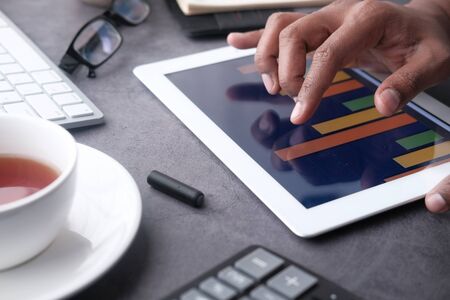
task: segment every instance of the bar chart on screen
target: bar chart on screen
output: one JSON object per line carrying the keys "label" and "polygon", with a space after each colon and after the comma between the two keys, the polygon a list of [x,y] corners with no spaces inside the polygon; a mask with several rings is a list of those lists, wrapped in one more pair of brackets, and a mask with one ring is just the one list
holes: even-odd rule
{"label": "bar chart on screen", "polygon": [[[431,129],[412,116],[405,112],[399,111],[391,117],[386,117],[378,112],[374,105],[374,98],[373,94],[361,96],[361,89],[365,89],[365,85],[344,71],[339,71],[336,76],[331,86],[324,94],[321,105],[326,105],[333,98],[338,101],[347,109],[347,113],[312,125],[311,126],[320,136],[316,138],[275,150],[276,155],[282,160],[287,162],[308,157],[321,152],[352,143],[356,143],[363,151],[370,152],[369,147],[382,136],[383,143],[391,143],[392,153],[392,174],[383,180],[386,182],[406,176],[427,168],[439,165],[450,161],[450,141]],[[389,169],[389,165],[385,166]]]}

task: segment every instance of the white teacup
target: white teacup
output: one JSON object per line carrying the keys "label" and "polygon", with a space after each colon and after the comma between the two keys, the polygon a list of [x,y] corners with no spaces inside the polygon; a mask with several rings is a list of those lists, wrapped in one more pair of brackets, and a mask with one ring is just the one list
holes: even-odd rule
{"label": "white teacup", "polygon": [[71,134],[61,127],[53,123],[38,118],[11,116],[0,113],[0,155],[11,155],[30,158],[57,169],[59,176],[49,185],[33,194],[18,200],[4,204],[0,204],[0,270],[6,269],[27,261],[47,248],[56,237],[64,225],[72,202],[75,190],[77,155],[77,145]]}

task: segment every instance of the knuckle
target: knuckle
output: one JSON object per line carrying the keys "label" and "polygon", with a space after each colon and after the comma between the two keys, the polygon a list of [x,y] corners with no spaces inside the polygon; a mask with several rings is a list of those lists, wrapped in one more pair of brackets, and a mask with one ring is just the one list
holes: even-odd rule
{"label": "knuckle", "polygon": [[272,14],[271,14],[267,20],[266,25],[266,27],[276,26],[281,23],[282,23],[285,18],[286,14],[281,12],[277,12]]}
{"label": "knuckle", "polygon": [[322,46],[317,49],[314,54],[313,59],[314,62],[320,64],[324,64],[329,62],[333,60],[334,58],[334,52],[332,48],[333,47],[328,45],[326,46]]}
{"label": "knuckle", "polygon": [[299,36],[299,30],[297,26],[291,25],[282,30],[280,33],[279,37],[280,43],[289,43],[297,37]]}
{"label": "knuckle", "polygon": [[359,15],[365,18],[376,18],[374,19],[384,18],[391,10],[391,6],[387,3],[375,0],[368,0],[360,2],[358,11]]}
{"label": "knuckle", "polygon": [[263,72],[265,68],[265,59],[263,55],[259,52],[257,52],[254,57],[254,61],[257,68],[260,72]]}

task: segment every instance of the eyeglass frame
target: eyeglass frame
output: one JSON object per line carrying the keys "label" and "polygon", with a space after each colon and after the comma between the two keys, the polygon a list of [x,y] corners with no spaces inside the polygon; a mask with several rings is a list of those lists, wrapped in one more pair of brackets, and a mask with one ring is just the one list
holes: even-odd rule
{"label": "eyeglass frame", "polygon": [[[123,37],[118,28],[121,23],[134,27],[139,25],[147,19],[150,14],[141,22],[139,23],[134,23],[130,22],[124,18],[119,15],[114,13],[112,10],[114,4],[114,0],[109,9],[102,14],[90,20],[85,24],[81,27],[75,35],[60,62],[59,67],[71,75],[80,65],[84,65],[89,68],[88,78],[95,78],[96,76],[95,70],[105,63],[119,50],[123,43]],[[92,64],[80,55],[74,48],[75,42],[81,33],[90,25],[98,20],[102,20],[105,22],[110,24],[117,32],[117,33],[120,38],[119,44],[113,52],[111,52],[107,58],[99,64],[95,65]]]}

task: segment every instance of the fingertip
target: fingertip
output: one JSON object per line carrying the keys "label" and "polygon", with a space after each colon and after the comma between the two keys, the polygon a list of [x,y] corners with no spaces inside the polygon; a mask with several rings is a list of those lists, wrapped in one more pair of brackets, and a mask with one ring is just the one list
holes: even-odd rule
{"label": "fingertip", "polygon": [[227,43],[232,46],[236,48],[238,48],[239,44],[239,35],[242,35],[242,33],[234,32],[227,34]]}
{"label": "fingertip", "polygon": [[425,203],[428,210],[433,213],[441,213],[445,212],[449,210],[449,205],[442,195],[438,193],[432,193],[434,194],[427,195],[425,199]]}
{"label": "fingertip", "polygon": [[390,116],[394,114],[400,107],[401,100],[400,97],[400,93],[394,89],[390,88],[385,88],[381,93],[377,93],[375,97],[375,104],[378,111],[382,114],[386,116]]}
{"label": "fingertip", "polygon": [[302,121],[302,117],[304,110],[304,105],[302,101],[297,98],[293,98],[296,103],[290,117],[291,124],[292,123],[296,125],[300,125]]}

